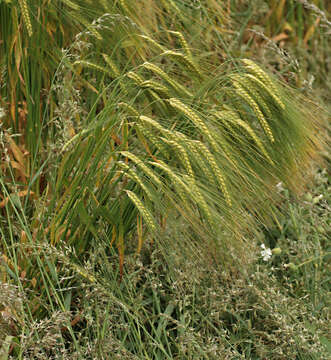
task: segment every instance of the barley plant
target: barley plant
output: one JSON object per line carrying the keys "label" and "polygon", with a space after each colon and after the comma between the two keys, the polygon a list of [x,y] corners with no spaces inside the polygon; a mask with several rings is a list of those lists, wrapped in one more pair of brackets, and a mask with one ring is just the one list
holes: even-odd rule
{"label": "barley plant", "polygon": [[[324,356],[325,333],[324,322],[312,332],[306,322],[315,321],[313,314],[302,320],[299,308],[309,309],[301,298],[290,301],[287,295],[297,286],[294,282],[282,293],[275,269],[268,278],[254,258],[261,233],[270,236],[268,229],[283,229],[285,193],[277,191],[277,184],[282,184],[293,197],[302,194],[310,183],[311,163],[320,163],[327,136],[324,107],[248,57],[237,57],[235,49],[236,7],[246,5],[213,0],[197,1],[158,0],[122,1],[89,0],[23,1],[0,1],[1,30],[0,34],[0,148],[0,252],[0,358],[7,359],[187,359],[292,358],[305,352]],[[306,45],[314,38],[314,27],[299,36]],[[281,1],[271,19],[278,19],[284,10]],[[313,302],[316,310],[321,295],[315,291]],[[319,265],[325,260],[321,244]],[[260,304],[250,313],[253,301]]]}

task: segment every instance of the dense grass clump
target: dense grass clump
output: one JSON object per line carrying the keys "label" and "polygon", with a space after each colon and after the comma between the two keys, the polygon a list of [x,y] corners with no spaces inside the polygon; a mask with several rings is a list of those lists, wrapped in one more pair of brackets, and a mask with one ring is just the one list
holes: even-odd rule
{"label": "dense grass clump", "polygon": [[[1,20],[1,131],[0,204],[1,268],[0,327],[1,355],[20,359],[39,358],[217,359],[222,358],[323,358],[329,345],[326,335],[327,307],[324,264],[329,255],[327,244],[328,201],[319,192],[329,192],[328,172],[312,170],[312,162],[321,164],[327,135],[325,110],[313,100],[307,89],[294,89],[292,81],[284,82],[288,69],[273,74],[250,58],[249,50],[239,58],[237,49],[247,46],[245,37],[233,37],[237,15],[246,7],[240,3],[161,1],[59,1],[29,3],[25,1],[0,2]],[[317,187],[310,198],[301,203],[293,200],[306,190],[315,175]],[[270,34],[275,30],[273,19],[288,8],[273,5],[267,29]],[[298,37],[308,46],[315,34],[298,28]],[[263,244],[263,257],[269,264],[261,260],[257,248]]]}

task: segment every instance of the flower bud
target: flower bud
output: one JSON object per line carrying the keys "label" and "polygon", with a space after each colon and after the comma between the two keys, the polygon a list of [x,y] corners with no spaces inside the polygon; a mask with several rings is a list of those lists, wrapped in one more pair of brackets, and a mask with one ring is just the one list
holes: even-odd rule
{"label": "flower bud", "polygon": [[280,255],[282,251],[281,248],[278,247],[273,249],[272,250],[273,255]]}
{"label": "flower bud", "polygon": [[290,270],[295,271],[297,270],[297,266],[295,264],[291,263],[290,263],[288,264],[287,265],[287,266]]}

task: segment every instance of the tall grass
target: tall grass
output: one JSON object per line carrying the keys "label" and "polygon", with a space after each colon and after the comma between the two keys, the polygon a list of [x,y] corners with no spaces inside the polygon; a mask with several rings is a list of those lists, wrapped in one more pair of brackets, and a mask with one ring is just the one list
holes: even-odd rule
{"label": "tall grass", "polygon": [[[212,273],[213,269],[223,267],[225,279],[232,273],[236,279],[239,264],[251,262],[249,252],[256,246],[248,241],[261,225],[265,227],[278,221],[281,198],[275,189],[280,181],[297,193],[305,189],[306,173],[323,144],[323,122],[314,114],[322,109],[250,60],[233,59],[231,47],[226,45],[231,31],[231,7],[209,0],[202,5],[177,1],[107,2],[70,1],[36,2],[1,2],[1,60],[2,72],[1,105],[4,110],[1,126],[1,239],[3,292],[16,301],[11,304],[4,302],[5,319],[3,351],[18,358],[30,358],[83,356],[87,345],[102,358],[115,348],[118,355],[130,358],[209,358],[214,351],[193,335],[191,327],[197,327],[199,319],[217,336],[227,340],[226,330],[220,329],[200,312],[192,323],[186,318],[185,303],[167,301],[153,275],[158,267],[169,289],[177,280],[176,271],[183,261]],[[181,344],[189,343],[188,333],[195,339],[190,346],[180,348],[174,339],[182,339]],[[153,258],[155,249],[160,249],[165,265]],[[154,281],[151,289],[146,288],[150,276]],[[242,351],[232,347],[234,357]],[[150,301],[154,309],[147,309]]]}
{"label": "tall grass", "polygon": [[265,62],[270,64],[273,69],[277,69],[284,79],[294,84],[306,93],[314,89],[320,88],[320,94],[328,103],[330,90],[330,68],[328,58],[330,46],[330,25],[329,14],[331,9],[329,3],[324,1],[291,0],[277,1],[266,1],[262,0],[253,2],[233,2],[233,16],[235,20],[239,21],[246,16],[247,21],[242,23],[237,39],[240,44],[240,52],[246,56],[258,59],[263,57]]}

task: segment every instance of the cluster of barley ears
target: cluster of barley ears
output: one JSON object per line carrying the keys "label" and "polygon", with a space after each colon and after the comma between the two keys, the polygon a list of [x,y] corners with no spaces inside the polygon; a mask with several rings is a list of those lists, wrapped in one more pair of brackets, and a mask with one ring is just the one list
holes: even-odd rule
{"label": "cluster of barley ears", "polygon": [[[266,197],[273,203],[270,188],[279,180],[294,184],[296,177],[302,173],[313,148],[318,146],[318,139],[314,137],[317,123],[311,122],[292,98],[291,90],[287,89],[255,63],[247,59],[242,60],[237,67],[225,72],[216,68],[214,74],[207,73],[198,57],[192,54],[183,35],[179,32],[169,32],[169,36],[180,39],[177,50],[167,49],[165,43],[148,50],[153,54],[150,61],[146,61],[146,53],[134,52],[135,41],[158,44],[156,39],[137,33],[130,33],[130,44],[134,55],[124,63],[117,60],[118,54],[103,54],[98,59],[85,52],[84,59],[75,60],[67,69],[74,77],[74,82],[88,81],[93,75],[99,80],[95,101],[81,131],[69,142],[74,146],[62,162],[59,183],[70,179],[65,187],[78,192],[70,206],[57,209],[62,213],[52,220],[53,236],[65,226],[65,232],[81,234],[83,217],[86,230],[94,236],[98,233],[95,224],[102,222],[102,236],[112,238],[114,231],[119,235],[119,229],[123,228],[125,238],[136,231],[131,222],[140,214],[152,237],[161,236],[160,219],[169,217],[169,209],[175,205],[175,211],[187,221],[190,231],[208,234],[212,237],[226,229],[247,229],[248,223],[240,219],[245,212],[249,212]],[[125,40],[117,45],[119,54],[130,45]],[[69,211],[78,222],[64,223]],[[94,185],[88,192],[81,181]],[[259,221],[267,221],[267,217],[258,215]],[[117,194],[111,202],[109,197],[111,193]],[[85,91],[96,92],[89,87]],[[96,108],[102,109],[96,114]],[[80,159],[78,166],[74,164]]]}
{"label": "cluster of barley ears", "polygon": [[[139,13],[132,14],[131,5],[124,2],[112,5],[100,1],[100,8],[110,12],[91,22],[83,13],[80,2],[63,2],[65,22],[72,14],[82,30],[77,36],[71,50],[64,53],[47,101],[33,115],[32,102],[35,94],[26,88],[30,95],[20,103],[13,104],[17,109],[8,113],[7,123],[23,128],[15,117],[23,112],[21,106],[26,106],[26,133],[19,148],[12,139],[9,146],[15,172],[26,182],[20,185],[20,199],[26,209],[33,194],[50,204],[43,215],[48,219],[42,226],[48,229],[47,236],[53,245],[66,236],[82,253],[86,250],[91,238],[120,236],[131,237],[137,230],[133,224],[139,213],[153,236],[161,235],[160,219],[169,217],[170,207],[175,206],[175,212],[184,217],[190,229],[213,237],[226,229],[247,229],[244,212],[260,213],[254,206],[267,198],[272,202],[269,189],[279,180],[292,183],[302,174],[308,158],[318,145],[315,135],[317,123],[308,121],[308,112],[299,107],[289,91],[253,61],[244,58],[235,68],[229,63],[218,65],[212,55],[208,61],[201,58],[185,36],[185,23],[178,29],[151,35],[158,18],[170,11],[181,17],[179,8],[155,2],[150,23],[142,27]],[[77,115],[62,119],[66,133],[64,139],[54,151],[62,155],[56,160],[40,154],[57,135],[51,117],[60,102],[57,80],[70,79],[66,84],[79,90],[80,95],[71,101],[79,111],[72,109]],[[29,41],[32,35],[31,15],[37,9],[22,2],[20,8],[13,7],[13,11],[21,11]],[[47,36],[47,29],[39,28],[39,36]],[[47,8],[40,6],[41,13],[48,17]],[[38,67],[38,52],[34,54],[36,62],[34,66]],[[29,85],[18,79],[23,89]],[[259,221],[267,221],[266,217],[258,215]],[[11,102],[15,93],[8,93]],[[213,12],[215,3],[207,8]],[[81,43],[94,45],[81,47]],[[23,27],[21,35],[25,41]],[[49,161],[55,162],[50,168]]]}

